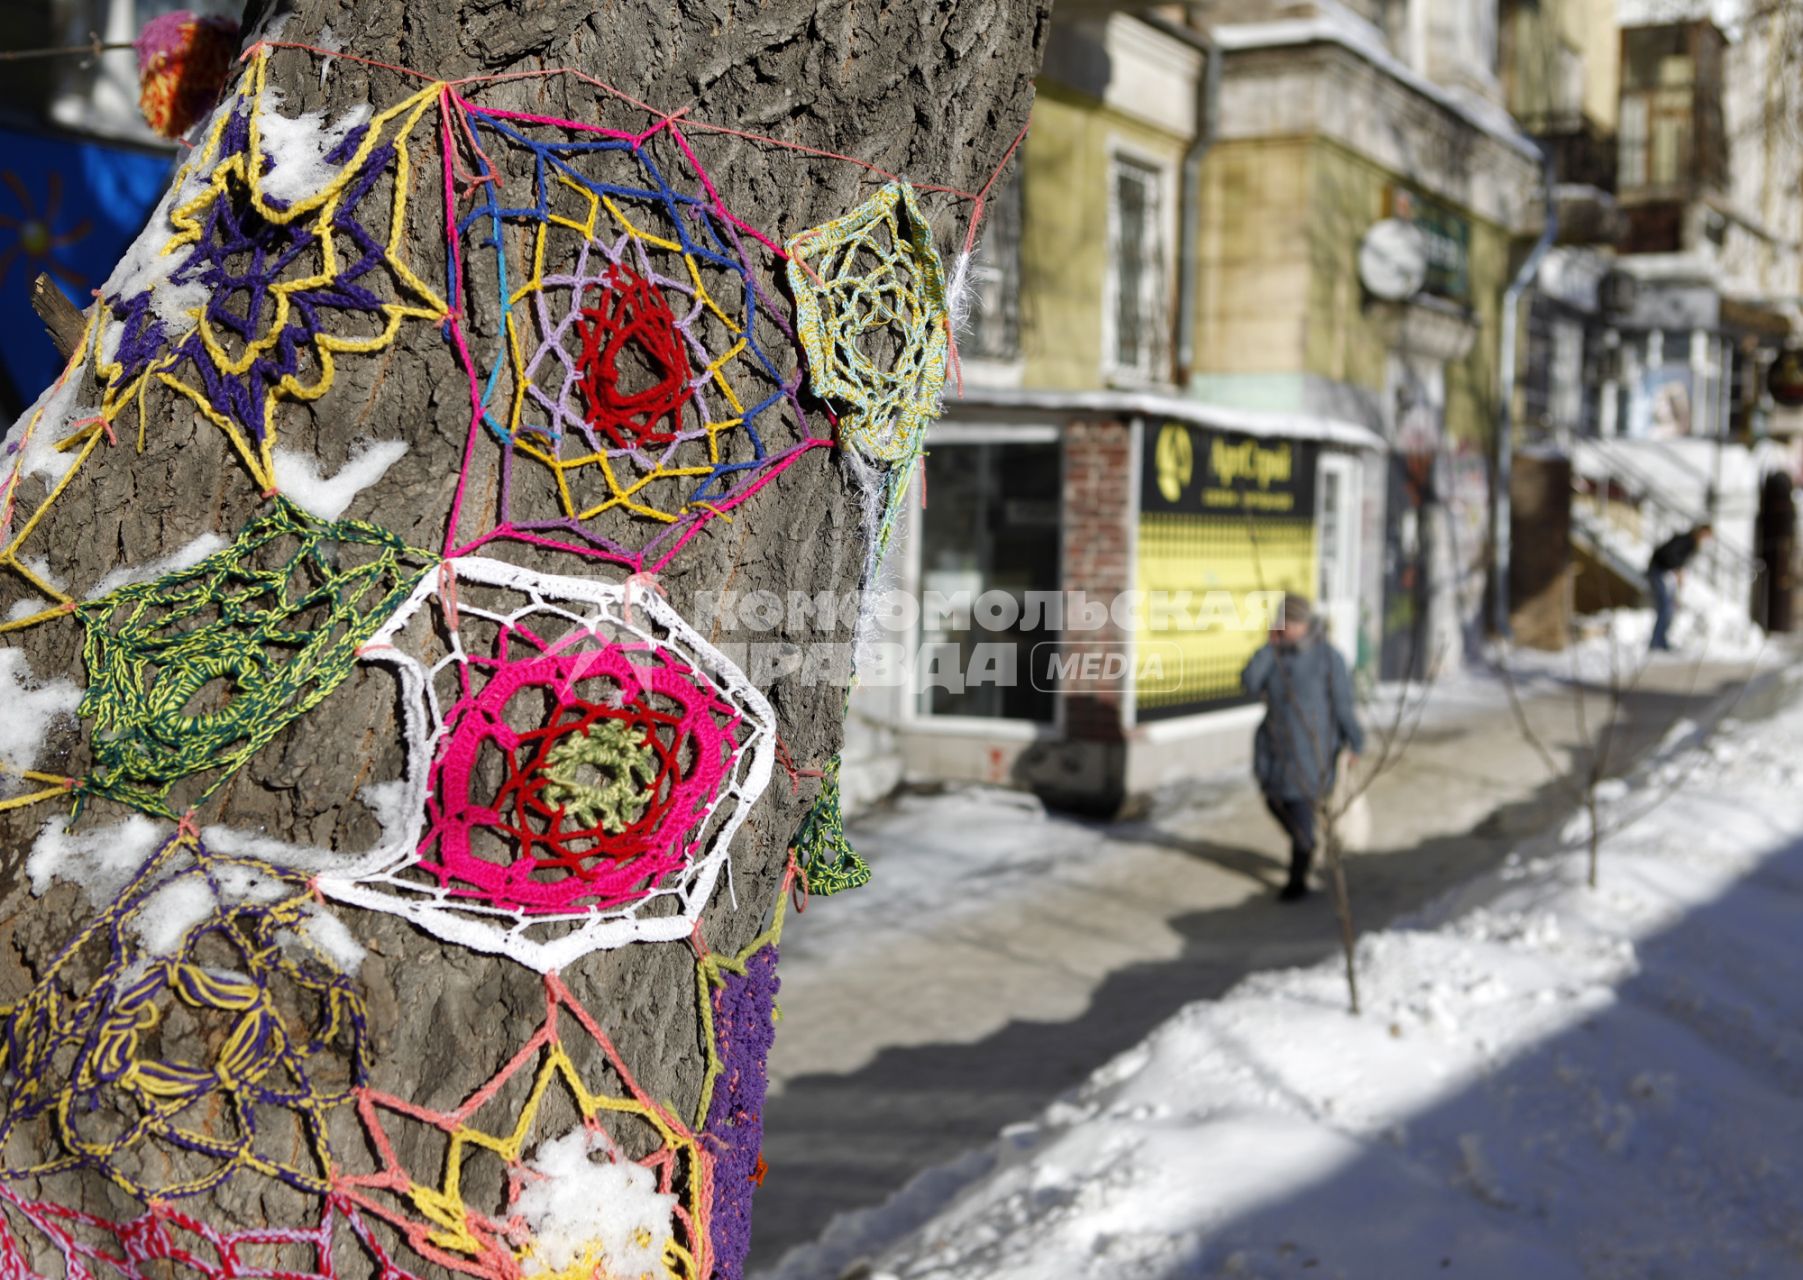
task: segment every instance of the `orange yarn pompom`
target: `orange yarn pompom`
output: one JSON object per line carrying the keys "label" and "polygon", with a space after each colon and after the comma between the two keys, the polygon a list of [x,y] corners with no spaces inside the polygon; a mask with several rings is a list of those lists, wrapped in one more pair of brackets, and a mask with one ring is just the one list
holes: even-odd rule
{"label": "orange yarn pompom", "polygon": [[222,17],[199,17],[188,11],[176,11],[150,20],[134,43],[141,82],[140,109],[146,121],[158,134],[171,139],[181,138],[220,99],[238,49],[239,27],[233,20]]}

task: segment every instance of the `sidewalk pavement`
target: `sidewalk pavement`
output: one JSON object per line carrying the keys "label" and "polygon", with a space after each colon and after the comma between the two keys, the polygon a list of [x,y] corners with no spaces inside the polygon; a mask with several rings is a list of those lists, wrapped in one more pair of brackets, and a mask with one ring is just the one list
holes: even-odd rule
{"label": "sidewalk pavement", "polygon": [[[853,895],[817,901],[785,931],[781,997],[764,1152],[770,1171],[757,1199],[753,1266],[766,1266],[817,1235],[836,1213],[882,1202],[918,1172],[953,1159],[1010,1124],[1027,1120],[1187,1002],[1220,994],[1250,972],[1311,963],[1338,949],[1337,927],[1325,893],[1294,907],[1273,902],[1285,871],[1286,847],[1248,778],[1211,779],[1141,823],[1094,824],[1045,815],[1029,797],[979,790],[910,798],[852,827],[853,842],[875,864],[877,880]],[[1373,928],[1418,907],[1501,859],[1520,842],[1558,827],[1573,809],[1569,780],[1551,781],[1543,759],[1523,737],[1499,680],[1469,678],[1434,700],[1401,760],[1371,787],[1372,837],[1348,863],[1358,921]],[[1624,700],[1610,771],[1623,772],[1687,721],[1707,723],[1735,707],[1750,664],[1661,662],[1648,668]],[[1522,711],[1563,767],[1585,767],[1575,689],[1541,677],[1522,686]],[[1607,694],[1592,686],[1582,696],[1590,732],[1607,719]]]}

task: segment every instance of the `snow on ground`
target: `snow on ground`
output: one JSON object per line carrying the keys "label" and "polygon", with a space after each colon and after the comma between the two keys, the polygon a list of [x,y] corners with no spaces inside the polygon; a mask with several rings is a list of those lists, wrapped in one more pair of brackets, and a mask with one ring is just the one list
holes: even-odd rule
{"label": "snow on ground", "polygon": [[1609,800],[1615,815],[1642,815],[1604,848],[1600,889],[1585,888],[1583,854],[1552,845],[1529,847],[1405,924],[1365,938],[1358,949],[1364,1016],[1349,1016],[1339,965],[1258,974],[1218,1001],[1192,1004],[1042,1115],[954,1165],[927,1173],[883,1207],[837,1219],[819,1243],[789,1254],[776,1280],[832,1279],[863,1257],[884,1280],[1165,1280],[1176,1277],[1545,1278],[1792,1277],[1803,1273],[1803,964],[1797,922],[1803,903],[1803,707],[1795,687],[1780,713],[1657,757]]}
{"label": "snow on ground", "polygon": [[[1093,827],[1049,814],[1035,795],[986,787],[954,787],[937,794],[905,794],[881,812],[861,820],[853,841],[881,849],[880,891],[859,891],[835,898],[807,916],[806,929],[794,929],[785,934],[785,957],[813,953],[842,956],[889,940],[871,929],[873,923],[931,916],[940,923],[976,913],[1017,893],[1021,880],[1058,863],[1092,852],[1098,839]],[[957,842],[946,841],[948,830],[960,833]],[[947,894],[946,883],[956,883],[959,892]]]}

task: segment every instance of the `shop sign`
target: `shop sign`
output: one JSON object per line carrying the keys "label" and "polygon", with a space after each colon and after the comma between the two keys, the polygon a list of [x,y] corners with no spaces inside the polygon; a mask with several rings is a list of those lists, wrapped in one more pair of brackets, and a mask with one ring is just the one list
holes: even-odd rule
{"label": "shop sign", "polygon": [[1470,220],[1447,205],[1400,186],[1391,186],[1387,198],[1387,215],[1413,224],[1424,240],[1427,252],[1427,273],[1422,292],[1462,303],[1470,303],[1471,297],[1469,260],[1472,232]]}
{"label": "shop sign", "polygon": [[1313,518],[1315,495],[1315,460],[1312,442],[1257,437],[1168,421],[1157,429],[1151,446],[1146,450],[1142,478],[1142,510],[1151,513]]}

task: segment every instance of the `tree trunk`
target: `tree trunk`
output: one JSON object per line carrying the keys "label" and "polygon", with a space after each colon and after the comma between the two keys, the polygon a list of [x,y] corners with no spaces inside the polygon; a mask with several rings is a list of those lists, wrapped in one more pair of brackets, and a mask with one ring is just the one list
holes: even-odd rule
{"label": "tree trunk", "polygon": [[[736,1275],[744,1189],[746,1152],[700,1133],[704,1095],[756,1114],[770,954],[729,972],[770,925],[784,882],[788,845],[841,741],[844,685],[782,678],[746,662],[775,715],[778,767],[737,833],[693,940],[634,943],[536,967],[459,944],[326,891],[329,911],[367,953],[345,986],[312,978],[256,1041],[296,1049],[335,1006],[346,1016],[305,1055],[262,1055],[255,1153],[203,1149],[238,1130],[229,1041],[247,1030],[231,992],[170,995],[120,1043],[131,1062],[204,1063],[213,1075],[131,1094],[166,1101],[173,1128],[103,1136],[124,1155],[69,1159],[68,1133],[99,1138],[55,1109],[7,1128],[0,1217],[40,1274],[61,1275],[54,1229],[20,1205],[38,1199],[120,1223],[146,1212],[145,1191],[168,1200],[151,1216],[185,1213],[214,1230],[317,1228],[331,1183],[341,1274],[370,1274],[374,1246],[411,1274],[503,1274],[522,1250],[519,1189],[550,1167],[541,1153],[588,1116],[700,1221],[676,1230],[663,1260],[679,1276]],[[708,122],[863,159],[883,170],[969,192],[981,187],[1027,117],[1051,0],[441,0],[412,4],[272,0],[252,5],[246,32],[456,78],[569,67],[670,112],[731,214],[778,242],[857,207],[882,181],[863,167],[684,123]],[[321,111],[328,124],[368,102],[409,158],[372,161],[373,187],[341,198],[375,240],[391,229],[413,281],[386,260],[349,283],[407,311],[388,342],[378,313],[311,292],[321,333],[360,340],[372,350],[300,350],[294,376],[312,386],[332,366],[324,395],[276,394],[271,411],[280,446],[336,476],[371,442],[405,441],[405,450],[338,518],[366,521],[428,554],[467,546],[498,521],[501,449],[492,430],[471,430],[470,377],[447,333],[456,321],[478,364],[502,346],[502,289],[480,225],[455,238],[469,290],[449,295],[441,148],[453,132],[458,217],[486,198],[479,167],[492,163],[504,199],[534,188],[528,152],[490,129],[477,140],[436,91],[410,133],[379,114],[429,85],[391,69],[286,47],[269,52],[265,71],[281,117]],[[117,896],[156,887],[104,863],[178,837],[165,872],[204,856],[190,836],[223,827],[314,850],[365,851],[384,835],[368,784],[406,777],[405,726],[394,665],[357,660],[350,674],[237,768],[198,774],[161,797],[163,816],[144,819],[144,795],[78,785],[79,817],[59,799],[0,811],[0,849],[7,851],[0,997],[12,1003],[6,1088],[67,1093],[70,1060],[94,1044],[78,1035],[42,1055],[47,1026],[81,1026],[83,996],[101,990],[98,1036],[156,966],[155,918],[182,923],[174,896],[121,923]],[[0,619],[45,618],[0,636],[25,656],[39,703],[63,708],[95,677],[94,635],[121,622],[58,604],[167,571],[157,563],[208,535],[230,542],[296,484],[267,485],[250,422],[235,421],[247,450],[179,388],[157,379],[101,429],[87,392],[44,415],[84,458],[41,522],[29,525],[55,477],[45,466],[19,483],[9,527],[20,572],[5,572]],[[709,641],[733,640],[708,613],[714,592],[856,592],[870,536],[857,474],[839,449],[811,448],[655,566],[670,608]],[[459,86],[478,106],[643,131],[659,119],[567,75]],[[299,980],[267,969],[295,929],[326,937],[310,900],[236,918],[218,940],[240,956],[200,968],[269,987]],[[439,596],[408,633],[429,647],[505,591],[464,580],[447,604],[445,572],[403,551],[378,581],[388,606],[416,581]],[[784,375],[798,366],[780,260],[747,235],[740,240],[761,300],[750,334]],[[314,1073],[302,1094],[346,1093],[359,1026],[367,1029],[368,1092],[317,1110],[329,1140],[329,1173],[308,1165],[309,1111],[280,1101],[297,1066]],[[619,585],[636,566],[505,539],[478,551],[529,570]],[[0,761],[82,781],[94,772],[93,715],[59,717],[33,759]],[[803,394],[808,423],[779,403],[762,420],[770,455],[831,432],[822,405]],[[525,1084],[543,1062],[565,1066],[593,1092],[630,1103],[626,1113],[590,1106],[559,1085],[535,1108]],[[920,199],[947,260],[962,243],[973,202],[926,192]],[[593,532],[634,547],[664,527],[617,505],[586,522]],[[241,186],[227,187],[242,242],[219,250],[228,271],[262,271]],[[27,856],[94,833],[105,847],[64,855],[61,878],[27,882]],[[777,646],[846,639],[790,615],[754,640]],[[203,719],[239,695],[228,672],[179,702]],[[532,1069],[501,1083],[483,1110],[450,1115],[524,1049]],[[556,494],[518,459],[512,501],[551,503]],[[331,531],[321,545],[335,567],[381,552]],[[771,393],[739,361],[723,375],[744,405]],[[548,241],[545,273],[575,268],[579,233]],[[715,1089],[709,1031],[744,1037]],[[281,317],[276,289],[247,303],[253,333]],[[665,1119],[680,1124],[690,1155],[657,1162]],[[487,1243],[466,1210],[504,1220],[512,1207],[515,1230]],[[327,1270],[292,1247],[251,1264]],[[317,242],[275,276],[285,284],[319,265]],[[556,1037],[528,1043],[567,988]],[[542,144],[573,137],[552,125],[515,123]],[[72,1103],[75,1113],[117,1093],[110,1078]],[[556,1247],[543,1241],[525,1271],[555,1270]],[[521,1140],[496,1160],[474,1133]],[[515,265],[530,258],[516,228],[501,248]],[[294,201],[309,170],[297,161],[281,188]],[[337,234],[340,271],[366,246]],[[134,841],[127,820],[156,825],[155,842]],[[139,244],[172,236],[164,211]],[[649,590],[625,609],[659,617]],[[285,525],[269,545],[293,550],[295,531]],[[90,944],[52,968],[77,933]],[[656,156],[684,168],[668,137]],[[726,963],[697,974],[698,952]],[[448,321],[423,295],[448,297]]]}

